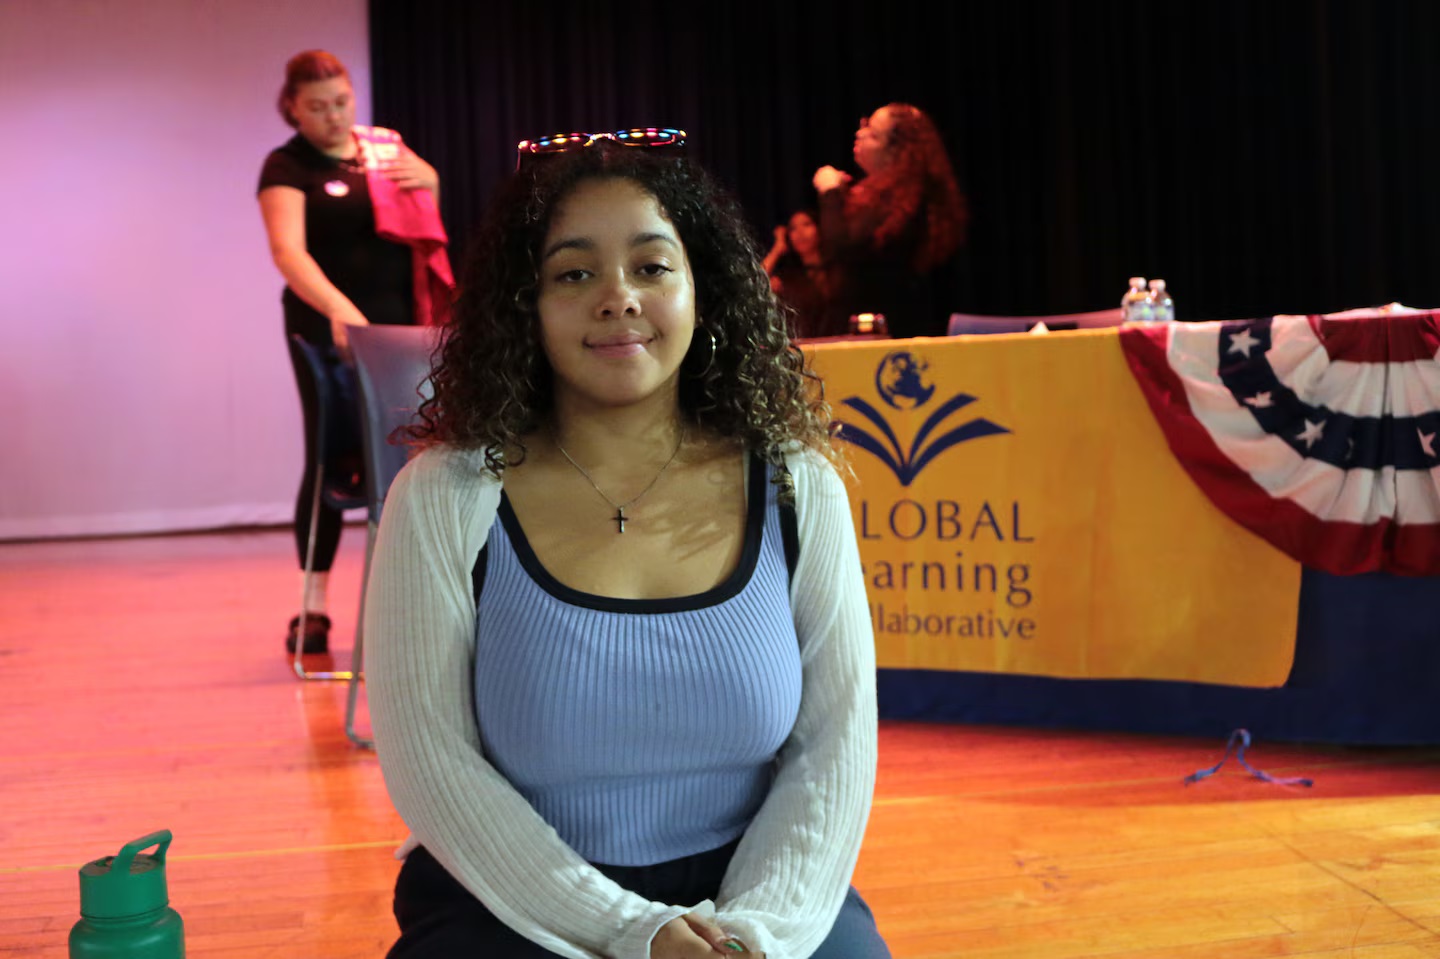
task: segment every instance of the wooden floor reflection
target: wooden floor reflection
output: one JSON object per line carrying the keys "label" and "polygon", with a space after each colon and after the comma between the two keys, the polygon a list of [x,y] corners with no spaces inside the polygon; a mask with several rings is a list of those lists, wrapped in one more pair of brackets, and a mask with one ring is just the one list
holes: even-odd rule
{"label": "wooden floor reflection", "polygon": [[[344,685],[297,683],[282,653],[282,634],[299,589],[288,534],[264,531],[175,537],[0,545],[0,933],[0,957],[61,957],[78,908],[77,866],[158,828],[174,831],[169,870],[172,903],[186,920],[188,955],[196,957],[379,957],[395,934],[389,906],[403,826],[388,803],[375,757],[344,739]],[[898,959],[929,957],[1180,959],[1292,956],[1433,959],[1440,949],[1440,750],[1377,750],[1256,744],[1250,758],[1273,773],[1311,776],[1314,789],[1278,787],[1251,780],[1231,768],[1196,786],[1181,785],[1184,774],[1217,761],[1222,742],[997,728],[888,723],[882,726],[880,780],[857,879]],[[340,648],[353,628],[363,530],[347,529],[331,592]]]}

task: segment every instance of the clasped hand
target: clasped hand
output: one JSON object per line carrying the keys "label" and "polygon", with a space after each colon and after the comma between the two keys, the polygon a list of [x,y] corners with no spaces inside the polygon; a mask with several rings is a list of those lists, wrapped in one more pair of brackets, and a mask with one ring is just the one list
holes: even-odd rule
{"label": "clasped hand", "polygon": [[764,953],[740,952],[725,944],[732,941],[730,936],[714,922],[706,919],[695,913],[688,913],[670,921],[659,929],[651,943],[650,954],[651,959],[711,959],[715,956],[757,956],[764,959]]}

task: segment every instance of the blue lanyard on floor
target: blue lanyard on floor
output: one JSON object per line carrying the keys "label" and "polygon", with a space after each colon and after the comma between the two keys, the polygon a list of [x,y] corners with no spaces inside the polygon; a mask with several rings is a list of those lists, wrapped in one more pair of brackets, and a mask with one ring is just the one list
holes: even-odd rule
{"label": "blue lanyard on floor", "polygon": [[1188,785],[1205,779],[1219,771],[1234,749],[1238,761],[1253,777],[1269,783],[1280,785],[1297,785],[1307,787],[1313,786],[1313,780],[1303,777],[1274,777],[1250,766],[1245,757],[1245,751],[1251,744],[1251,735],[1248,730],[1241,728],[1232,732],[1227,743],[1225,753],[1219,763],[1208,769],[1199,770],[1184,778],[1184,783]]}

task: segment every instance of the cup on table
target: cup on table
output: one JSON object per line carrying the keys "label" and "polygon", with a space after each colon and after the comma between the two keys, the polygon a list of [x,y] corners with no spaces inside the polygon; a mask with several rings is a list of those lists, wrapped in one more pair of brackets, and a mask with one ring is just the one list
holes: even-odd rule
{"label": "cup on table", "polygon": [[849,316],[849,331],[851,335],[876,335],[883,336],[887,333],[885,315],[878,313],[860,313]]}

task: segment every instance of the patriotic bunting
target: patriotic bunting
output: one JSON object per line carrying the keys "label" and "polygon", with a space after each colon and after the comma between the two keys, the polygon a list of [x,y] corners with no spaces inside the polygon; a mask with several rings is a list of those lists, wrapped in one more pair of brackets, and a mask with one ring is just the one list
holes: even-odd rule
{"label": "patriotic bunting", "polygon": [[1435,313],[1370,311],[1330,316],[1283,316],[1243,321],[1132,327],[1119,335],[1129,365],[1175,455],[1214,504],[1236,521],[1308,567],[1339,575],[1381,571],[1413,575],[1440,575],[1440,330]]}

